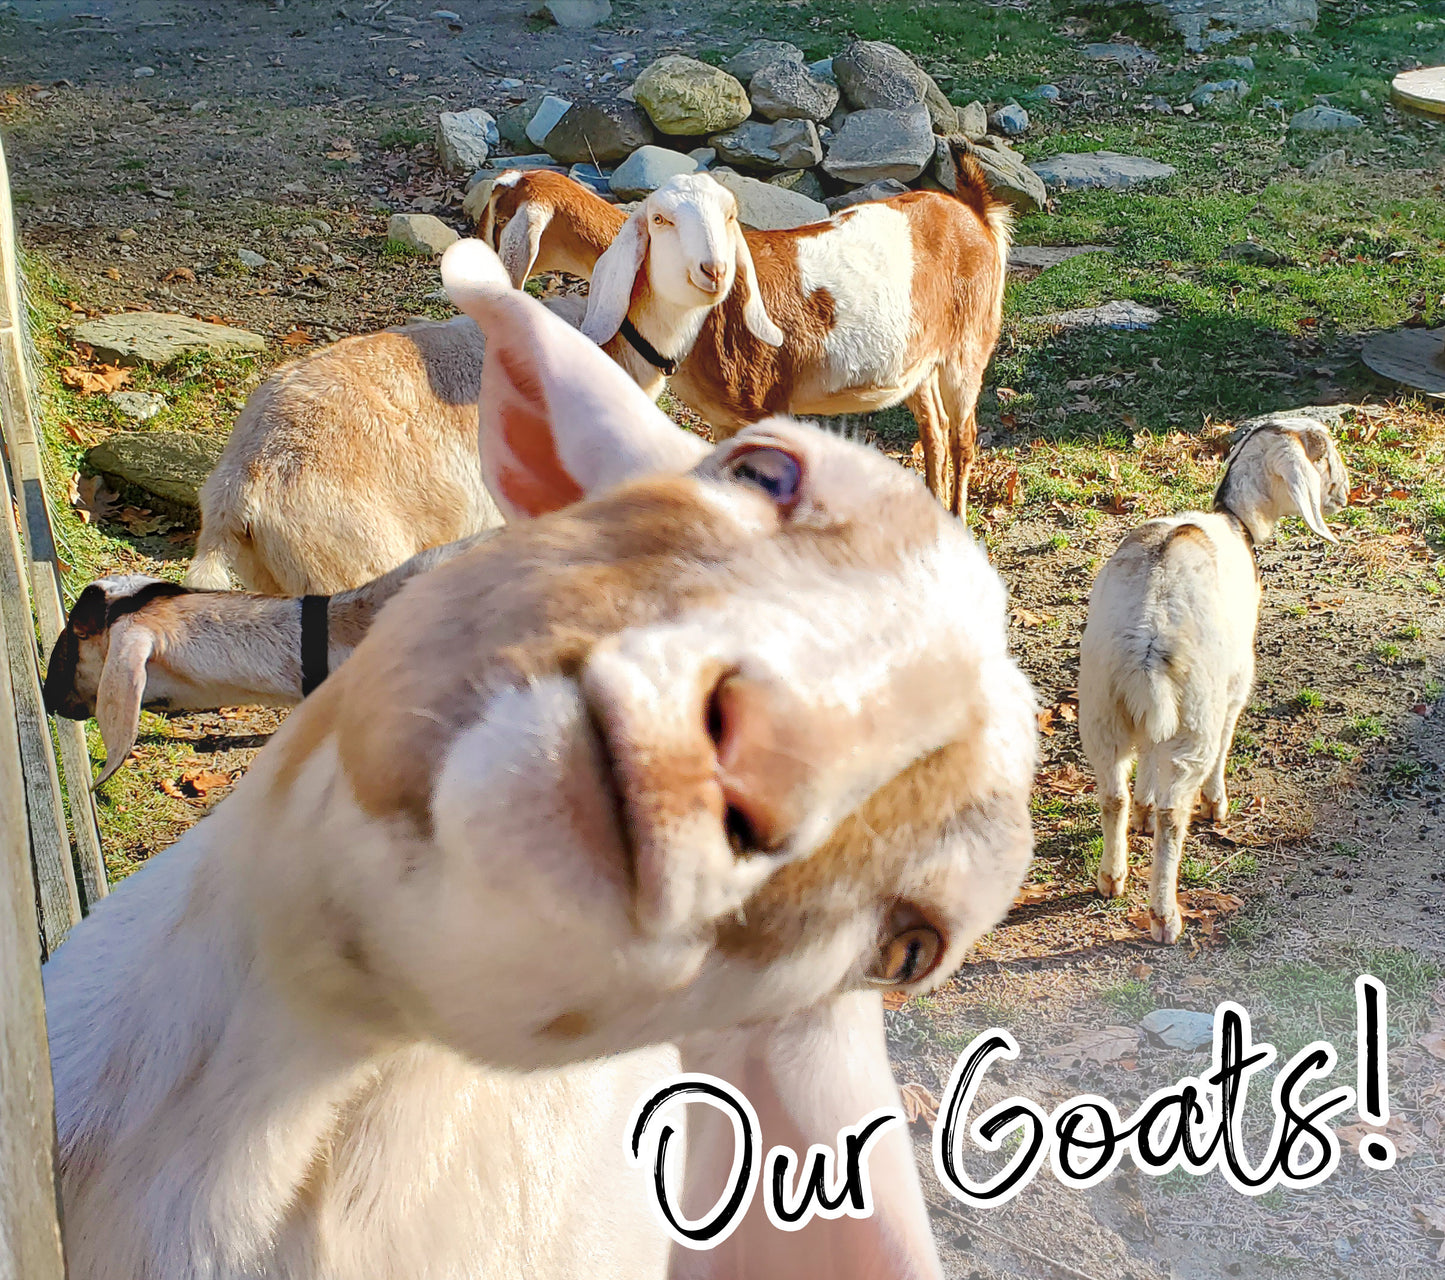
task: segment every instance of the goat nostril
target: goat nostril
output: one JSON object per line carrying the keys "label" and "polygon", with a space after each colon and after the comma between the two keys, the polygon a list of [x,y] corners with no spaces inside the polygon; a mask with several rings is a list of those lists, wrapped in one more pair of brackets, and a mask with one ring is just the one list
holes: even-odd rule
{"label": "goat nostril", "polygon": [[730,846],[735,856],[740,858],[747,857],[760,850],[760,843],[751,821],[740,809],[733,805],[728,805],[724,821],[724,829]]}
{"label": "goat nostril", "polygon": [[708,736],[716,751],[721,749],[726,728],[726,719],[723,703],[722,692],[726,677],[713,688],[706,705],[705,719]]}

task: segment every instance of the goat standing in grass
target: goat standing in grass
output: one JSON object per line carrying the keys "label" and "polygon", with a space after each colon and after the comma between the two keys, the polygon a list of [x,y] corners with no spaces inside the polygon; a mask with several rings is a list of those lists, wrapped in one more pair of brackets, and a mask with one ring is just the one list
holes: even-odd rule
{"label": "goat standing in grass", "polygon": [[1348,476],[1328,429],[1308,418],[1269,419],[1246,433],[1230,453],[1211,513],[1192,512],[1151,521],[1128,535],[1094,581],[1081,649],[1079,725],[1082,743],[1094,773],[1102,816],[1104,846],[1098,876],[1098,891],[1107,898],[1122,894],[1128,874],[1129,773],[1138,757],[1134,799],[1143,820],[1153,813],[1154,845],[1149,904],[1152,937],[1173,944],[1183,931],[1177,896],[1178,870],[1190,817],[1202,791],[1205,814],[1220,822],[1229,811],[1224,775],[1235,726],[1253,685],[1255,640],[1261,592],[1254,548],[1271,540],[1280,517],[1297,513],[1317,535],[1334,542],[1324,519],[1348,502]]}

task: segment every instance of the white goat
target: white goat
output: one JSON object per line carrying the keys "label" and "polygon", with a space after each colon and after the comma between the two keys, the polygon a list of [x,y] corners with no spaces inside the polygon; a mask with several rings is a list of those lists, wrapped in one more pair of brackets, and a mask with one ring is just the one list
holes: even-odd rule
{"label": "white goat", "polygon": [[485,343],[472,320],[462,317],[446,322],[422,322],[342,341],[279,370],[250,396],[201,495],[202,526],[187,586],[226,590],[233,572],[246,589],[273,595],[331,594],[369,582],[427,547],[440,546],[501,524],[502,517],[483,484],[476,452],[477,400]]}
{"label": "white goat", "polygon": [[[835,1143],[840,1128],[900,1099],[887,1062],[878,986],[917,990],[943,980],[1011,901],[1029,860],[1028,797],[1036,759],[1033,697],[1006,649],[1003,587],[978,548],[909,475],[876,453],[803,425],[773,419],[712,450],[670,423],[597,348],[510,285],[491,251],[466,239],[441,264],[451,296],[488,333],[480,448],[491,489],[517,522],[402,588],[343,666],[293,712],[227,801],[98,904],[46,967],[66,1244],[71,1280],[431,1277],[662,1280],[670,1246],[651,1208],[651,1171],[627,1160],[626,1120],[637,1101],[681,1064],[728,1077],[767,1119],[762,1141]],[[935,1280],[942,1276],[906,1131],[893,1124],[870,1153],[874,1217],[816,1220],[795,1236],[773,1230],[758,1202],[720,1249],[680,1259],[674,1275]],[[684,1195],[713,1195],[729,1154],[691,1127]]]}
{"label": "white goat", "polygon": [[928,488],[956,514],[963,514],[976,439],[975,411],[984,373],[999,335],[1010,235],[1009,208],[992,195],[985,175],[963,140],[953,140],[954,194],[920,191],[846,209],[826,222],[786,231],[742,233],[734,196],[705,173],[675,177],[648,197],[622,228],[593,270],[584,334],[603,344],[654,397],[664,386],[707,421],[719,439],[774,413],[822,415],[871,412],[906,402],[918,423]]}
{"label": "white goat", "polygon": [[1229,456],[1211,513],[1190,512],[1149,522],[1129,534],[1095,579],[1081,647],[1079,725],[1082,743],[1095,775],[1102,817],[1104,847],[1098,875],[1098,891],[1107,898],[1122,894],[1128,874],[1129,772],[1138,757],[1134,799],[1143,826],[1152,813],[1154,844],[1150,891],[1151,932],[1156,941],[1175,943],[1183,930],[1177,899],[1177,872],[1190,819],[1202,789],[1205,814],[1217,822],[1228,814],[1225,769],[1237,721],[1253,687],[1255,638],[1261,594],[1254,549],[1270,540],[1280,517],[1297,513],[1314,532],[1333,543],[1325,518],[1348,502],[1348,475],[1327,429],[1310,418],[1276,418],[1249,429]]}
{"label": "white goat", "polygon": [[[77,720],[96,717],[107,756],[95,787],[117,772],[135,745],[141,707],[182,712],[240,705],[291,706],[302,700],[308,684],[335,670],[365,634],[380,607],[408,580],[492,536],[488,532],[419,553],[383,577],[329,597],[313,597],[310,607],[301,599],[240,592],[200,590],[141,575],[112,576],[94,581],[80,594],[50,654],[44,686],[45,706],[50,713]],[[315,628],[313,663],[319,670],[307,672],[308,627]]]}

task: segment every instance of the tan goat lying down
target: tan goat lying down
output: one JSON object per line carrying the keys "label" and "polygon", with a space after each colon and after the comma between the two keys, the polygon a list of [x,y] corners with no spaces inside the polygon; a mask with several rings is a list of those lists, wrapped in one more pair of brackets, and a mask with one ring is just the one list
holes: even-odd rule
{"label": "tan goat lying down", "polygon": [[1148,522],[1127,536],[1094,581],[1081,648],[1078,729],[1096,780],[1102,814],[1104,847],[1098,875],[1098,891],[1107,898],[1122,894],[1128,877],[1129,772],[1138,758],[1134,792],[1140,826],[1153,823],[1154,843],[1150,893],[1151,932],[1156,941],[1175,943],[1184,928],[1176,896],[1178,869],[1191,814],[1202,791],[1206,816],[1221,822],[1229,810],[1224,777],[1235,727],[1253,686],[1255,638],[1261,592],[1254,547],[1269,542],[1281,517],[1297,513],[1317,535],[1334,542],[1324,518],[1347,505],[1349,488],[1345,467],[1325,427],[1307,418],[1287,418],[1256,425],[1232,449],[1211,513],[1192,512]]}
{"label": "tan goat lying down", "polygon": [[[763,1116],[763,1141],[836,1143],[839,1129],[899,1100],[885,1052],[879,988],[924,989],[944,979],[1008,906],[1030,859],[1028,797],[1036,756],[1032,693],[1006,650],[1004,590],[979,549],[908,474],[874,452],[783,419],[758,425],[713,451],[674,427],[598,349],[508,284],[490,251],[464,240],[442,262],[451,295],[488,333],[480,448],[490,488],[516,520],[491,540],[408,583],[335,675],[294,711],[228,800],[98,905],[46,967],[67,1251],[72,1280],[434,1277],[662,1280],[670,1247],[650,1202],[651,1171],[626,1159],[626,1119],[643,1094],[683,1065],[730,1079]],[[776,1232],[758,1202],[719,1250],[677,1258],[671,1275],[758,1280],[942,1280],[907,1133],[894,1123],[869,1155],[876,1214]],[[690,1128],[684,1212],[699,1216],[717,1194],[733,1153]]]}
{"label": "tan goat lying down", "polygon": [[[774,413],[829,415],[875,411],[906,402],[918,423],[929,489],[957,514],[963,511],[975,447],[977,399],[999,333],[1010,236],[1009,208],[995,197],[966,140],[952,139],[955,193],[915,192],[845,210],[826,222],[780,232],[743,231],[732,194],[704,174],[671,179],[628,219],[583,186],[549,173],[521,173],[498,178],[479,223],[479,234],[497,247],[518,286],[534,270],[565,270],[593,278],[584,331],[608,350],[654,398],[664,386],[705,420],[719,439]],[[642,344],[619,329],[628,320]]]}
{"label": "tan goat lying down", "polygon": [[[135,744],[141,707],[172,711],[208,710],[228,706],[293,706],[303,698],[303,600],[233,591],[200,590],[137,574],[98,579],[81,592],[50,654],[43,690],[48,712],[78,721],[96,717],[107,759],[94,785],[98,787],[121,767]],[[487,532],[420,553],[383,577],[318,601],[325,614],[323,675],[338,668],[368,629],[380,609],[409,579],[492,536]]]}
{"label": "tan goat lying down", "polygon": [[220,459],[201,489],[202,526],[187,586],[229,589],[232,574],[249,590],[274,595],[333,594],[377,578],[417,553],[502,524],[502,517],[483,484],[476,449],[477,400],[484,346],[476,325],[465,316],[446,322],[422,322],[344,340],[281,369],[253,393],[240,413]]}

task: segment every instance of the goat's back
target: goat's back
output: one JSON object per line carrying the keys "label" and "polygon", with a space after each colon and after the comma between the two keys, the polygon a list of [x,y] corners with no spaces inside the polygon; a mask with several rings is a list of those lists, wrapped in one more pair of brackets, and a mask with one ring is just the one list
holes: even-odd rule
{"label": "goat's back", "polygon": [[1129,534],[1099,574],[1091,591],[1088,618],[1081,645],[1080,721],[1112,712],[1120,717],[1129,736],[1140,742],[1164,742],[1183,729],[1207,734],[1224,702],[1223,689],[1249,677],[1259,597],[1252,555],[1225,516],[1194,512],[1150,522]]}
{"label": "goat's back", "polygon": [[250,397],[211,476],[202,488],[203,548],[210,537],[231,539],[231,566],[249,589],[281,594],[332,593],[378,577],[425,547],[447,543],[503,522],[482,481],[476,443],[478,398],[484,343],[472,320],[458,318],[448,322],[424,322],[345,340],[279,371]]}

